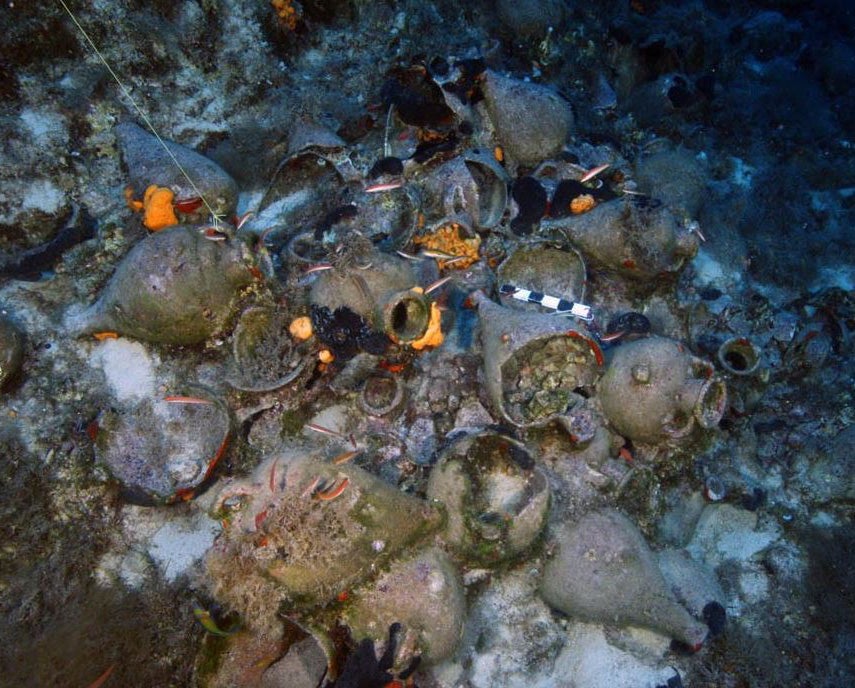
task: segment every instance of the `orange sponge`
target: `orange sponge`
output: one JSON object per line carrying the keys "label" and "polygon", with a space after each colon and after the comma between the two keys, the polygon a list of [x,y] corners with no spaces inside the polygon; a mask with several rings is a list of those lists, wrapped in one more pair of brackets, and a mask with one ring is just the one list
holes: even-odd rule
{"label": "orange sponge", "polygon": [[143,201],[144,212],[143,223],[150,231],[157,231],[178,224],[178,219],[173,208],[174,193],[171,189],[154,185],[150,185],[145,191]]}
{"label": "orange sponge", "polygon": [[436,303],[431,303],[431,310],[429,324],[424,334],[420,339],[410,342],[410,346],[416,350],[421,350],[427,347],[436,347],[443,343],[444,337],[441,328],[441,312]]}

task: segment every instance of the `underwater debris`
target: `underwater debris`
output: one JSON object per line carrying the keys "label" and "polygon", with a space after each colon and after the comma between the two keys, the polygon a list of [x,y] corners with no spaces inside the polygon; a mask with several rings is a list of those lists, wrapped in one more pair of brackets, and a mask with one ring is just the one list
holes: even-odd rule
{"label": "underwater debris", "polygon": [[159,401],[146,400],[124,409],[104,409],[88,430],[93,442],[96,461],[105,468],[119,484],[122,497],[128,502],[145,506],[178,503],[192,499],[211,483],[218,465],[227,451],[231,437],[231,418],[224,402],[201,389],[199,395],[170,395]]}
{"label": "underwater debris", "polygon": [[760,347],[750,339],[743,336],[729,338],[721,344],[716,353],[716,357],[721,368],[727,373],[738,378],[750,376],[756,373],[760,366],[762,356]]}
{"label": "underwater debris", "polygon": [[429,479],[427,490],[428,497],[445,504],[448,516],[443,536],[452,549],[471,566],[492,565],[518,556],[531,546],[545,525],[550,497],[550,491],[546,475],[537,467],[528,447],[519,441],[499,433],[487,430],[456,439],[443,449]]}
{"label": "underwater debris", "polygon": [[482,86],[488,114],[495,128],[497,139],[510,158],[523,165],[533,165],[560,152],[574,125],[574,119],[570,104],[555,92],[545,86],[508,77],[492,70],[485,70]]}
{"label": "underwater debris", "polygon": [[[305,339],[294,337],[291,329],[294,321],[286,328],[287,314],[271,305],[254,305],[244,310],[240,315],[232,335],[232,360],[227,380],[233,388],[248,391],[269,391],[280,388],[294,381],[310,368],[311,347],[303,343]],[[311,322],[308,327],[311,338]]]}
{"label": "underwater debris", "polygon": [[358,399],[359,407],[372,417],[390,417],[402,408],[406,399],[406,387],[400,376],[380,369],[365,380]]}
{"label": "underwater debris", "polygon": [[516,427],[542,427],[556,420],[583,398],[580,393],[592,388],[601,373],[603,359],[601,351],[595,341],[574,322],[543,313],[531,313],[512,310],[494,303],[479,291],[472,298],[477,302],[481,325],[484,370],[487,390],[495,410]]}

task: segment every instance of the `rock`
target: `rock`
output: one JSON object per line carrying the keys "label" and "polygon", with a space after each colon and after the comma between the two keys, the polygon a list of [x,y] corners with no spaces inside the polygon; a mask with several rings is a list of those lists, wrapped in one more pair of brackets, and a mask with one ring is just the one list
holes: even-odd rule
{"label": "rock", "polygon": [[504,25],[513,33],[515,38],[539,38],[544,36],[549,28],[556,29],[564,17],[564,5],[558,0],[499,0],[496,5],[499,17]]}
{"label": "rock", "polygon": [[763,11],[755,14],[740,27],[745,46],[763,63],[775,57],[785,55],[797,47],[804,29],[799,21],[788,21],[784,15],[776,11]]}
{"label": "rock", "polygon": [[123,338],[117,339],[107,339],[95,346],[91,352],[89,362],[102,370],[113,397],[120,403],[132,402],[137,403],[146,399],[151,400],[155,397],[157,384],[156,375],[156,367],[160,359],[150,353],[141,343]]}
{"label": "rock", "polygon": [[514,79],[489,70],[485,74],[483,86],[488,113],[496,132],[497,139],[511,158],[521,165],[533,165],[560,152],[573,127],[574,119],[570,104],[547,87]]}
{"label": "rock", "polygon": [[2,191],[0,191],[0,249],[12,253],[21,248],[31,248],[52,238],[61,228],[72,213],[72,203],[67,194],[50,179],[36,178],[24,178],[22,179],[4,179]]}
{"label": "rock", "polygon": [[24,336],[22,331],[3,310],[0,310],[0,390],[15,379],[22,366],[24,349]]}
{"label": "rock", "polygon": [[817,449],[808,473],[809,495],[816,503],[825,504],[831,502],[850,502],[855,500],[855,482],[851,479],[855,469],[855,458],[852,448],[855,443],[855,425],[851,425],[839,433],[831,442],[829,447]]}
{"label": "rock", "polygon": [[495,572],[490,580],[490,584],[471,596],[470,608],[460,649],[453,659],[438,666],[433,672],[453,676],[452,680],[442,681],[441,686],[457,686],[470,685],[474,688],[525,688],[529,686],[561,686],[564,677],[554,671],[554,659],[566,643],[565,631],[546,605],[535,594],[535,576],[530,573],[530,567],[526,566],[502,573]]}
{"label": "rock", "polygon": [[192,185],[160,143],[154,136],[137,125],[127,121],[116,127],[116,133],[124,162],[135,194],[141,195],[149,185],[155,185],[170,188],[175,194],[176,200],[192,199],[201,195],[212,208],[203,207],[202,216],[209,215],[212,209],[216,215],[231,218],[237,205],[238,189],[234,180],[214,162],[191,149],[168,140],[165,145],[192,180]]}
{"label": "rock", "polygon": [[692,556],[716,568],[727,560],[747,561],[779,539],[778,529],[758,529],[758,514],[726,503],[707,504],[701,515],[692,538],[686,548]]}
{"label": "rock", "polygon": [[705,625],[694,620],[672,595],[643,536],[628,519],[617,511],[607,510],[586,515],[575,524],[568,524],[557,534],[557,552],[545,567],[540,593],[547,604],[573,617],[604,623],[639,626],[657,631],[696,649],[702,644],[707,634]]}
{"label": "rock", "polygon": [[117,268],[95,303],[83,312],[70,312],[66,318],[66,326],[77,336],[104,331],[112,331],[144,341],[171,344],[195,344],[203,341],[219,328],[230,313],[233,301],[239,290],[252,281],[251,260],[243,243],[237,240],[211,241],[194,227],[176,226],[148,236],[133,247]]}
{"label": "rock", "polygon": [[265,671],[261,681],[260,688],[307,688],[320,685],[327,667],[327,658],[322,648],[314,637],[309,636],[291,646],[284,657],[272,665]]}
{"label": "rock", "polygon": [[354,591],[352,604],[347,607],[344,616],[353,637],[369,637],[380,643],[387,637],[389,626],[397,621],[403,625],[401,645],[395,664],[405,668],[415,655],[420,655],[423,662],[432,663],[447,658],[456,650],[461,636],[466,606],[460,575],[447,556],[441,550],[433,548],[406,560],[395,563],[368,586]]}
{"label": "rock", "polygon": [[220,528],[220,524],[210,519],[204,513],[198,512],[189,518],[171,520],[166,523],[154,534],[148,549],[149,556],[158,566],[166,581],[175,582],[181,575],[193,573],[195,564],[202,559],[205,553],[212,544]]}
{"label": "rock", "polygon": [[[567,685],[588,688],[638,688],[642,686],[666,686],[674,676],[675,670],[663,662],[656,662],[653,657],[665,654],[665,648],[660,648],[658,652],[634,652],[614,646],[601,627],[583,623],[573,623],[569,626],[564,647],[555,661],[555,685]],[[564,683],[571,676],[573,683]],[[521,688],[531,684],[519,684]],[[644,648],[648,647],[650,643],[644,643]]]}

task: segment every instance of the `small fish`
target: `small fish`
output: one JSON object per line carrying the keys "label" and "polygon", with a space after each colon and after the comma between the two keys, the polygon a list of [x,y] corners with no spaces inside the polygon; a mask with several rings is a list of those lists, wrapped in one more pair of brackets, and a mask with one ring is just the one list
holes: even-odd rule
{"label": "small fish", "polygon": [[270,471],[269,482],[270,491],[275,493],[275,477],[277,461],[274,461]]}
{"label": "small fish", "polygon": [[508,517],[500,512],[496,511],[481,512],[477,517],[478,520],[485,525],[489,525],[498,526],[504,524],[508,519]]}
{"label": "small fish", "polygon": [[362,450],[358,449],[343,453],[334,458],[331,462],[335,465],[341,465],[348,462],[352,460],[361,454]]}
{"label": "small fish", "polygon": [[328,489],[317,491],[313,495],[315,499],[325,501],[332,501],[341,495],[347,487],[349,483],[349,479],[345,477],[339,482]]}
{"label": "small fish", "polygon": [[424,296],[438,289],[444,285],[452,279],[452,276],[447,276],[438,280],[437,280],[424,289]]}
{"label": "small fish", "polygon": [[367,193],[373,193],[384,192],[400,188],[404,186],[404,182],[401,180],[396,180],[388,182],[375,184],[365,187],[364,191]]}
{"label": "small fish", "polygon": [[173,201],[173,205],[174,209],[182,213],[187,214],[191,213],[199,209],[203,204],[203,199],[198,196],[182,199],[177,199]]}
{"label": "small fish", "polygon": [[437,249],[425,249],[420,252],[420,257],[432,258],[440,260],[449,261],[453,259],[458,259],[465,258],[465,256],[454,255]]}
{"label": "small fish", "polygon": [[99,341],[103,341],[109,339],[117,339],[119,336],[117,332],[111,331],[104,331],[92,334],[94,338]]}
{"label": "small fish", "polygon": [[240,230],[248,220],[250,220],[256,213],[249,211],[242,215],[235,218],[235,229]]}
{"label": "small fish", "polygon": [[116,664],[114,663],[107,668],[103,673],[90,684],[89,684],[88,688],[100,688],[107,680],[113,672],[115,670]]}
{"label": "small fish", "polygon": [[268,227],[261,232],[258,238],[258,245],[264,246],[267,240],[273,232],[280,228],[274,225],[275,226]]}
{"label": "small fish", "polygon": [[196,618],[205,629],[207,631],[213,635],[221,637],[228,637],[237,632],[238,628],[235,628],[228,631],[225,631],[219,628],[212,616],[207,610],[198,607],[194,609],[194,615]]}
{"label": "small fish", "polygon": [[701,242],[706,242],[707,240],[705,236],[698,225],[693,225],[690,231],[696,234]]}
{"label": "small fish", "polygon": [[198,405],[212,405],[214,402],[208,399],[201,398],[197,397],[176,395],[165,396],[163,400],[168,403],[176,403]]}
{"label": "small fish", "polygon": [[320,425],[312,423],[307,423],[305,427],[318,433],[343,439],[349,441],[354,448],[357,448],[357,444],[354,435],[351,433],[347,435],[337,431],[335,431]]}
{"label": "small fish", "polygon": [[332,265],[328,263],[322,263],[315,265],[308,268],[302,274],[307,275],[314,273],[333,269]]}
{"label": "small fish", "polygon": [[206,239],[217,242],[225,242],[228,238],[228,234],[218,228],[211,226],[201,227],[199,231]]}
{"label": "small fish", "polygon": [[606,163],[593,168],[588,171],[580,178],[579,182],[584,183],[589,181],[597,176],[604,171],[610,167],[610,163]]}
{"label": "small fish", "polygon": [[321,485],[321,477],[317,475],[310,485],[301,493],[301,498],[305,498],[315,493]]}
{"label": "small fish", "polygon": [[413,261],[421,261],[422,257],[410,254],[396,249],[396,253],[400,256],[408,260]]}
{"label": "small fish", "polygon": [[344,438],[343,434],[337,431],[332,430],[323,426],[313,423],[307,423],[305,427],[321,434],[342,438]]}

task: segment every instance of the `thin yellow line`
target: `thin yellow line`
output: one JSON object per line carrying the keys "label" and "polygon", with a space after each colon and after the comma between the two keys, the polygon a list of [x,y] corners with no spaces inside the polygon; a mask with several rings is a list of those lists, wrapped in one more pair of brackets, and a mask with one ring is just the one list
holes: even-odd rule
{"label": "thin yellow line", "polygon": [[215,225],[218,224],[219,218],[212,207],[205,198],[190,176],[161,137],[148,117],[136,102],[121,80],[103,56],[79,21],[64,0],[58,0],[99,59],[116,82],[125,96],[171,159],[209,211]]}

